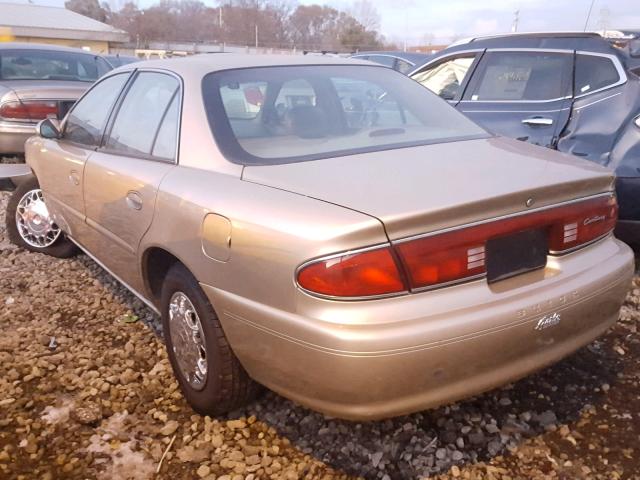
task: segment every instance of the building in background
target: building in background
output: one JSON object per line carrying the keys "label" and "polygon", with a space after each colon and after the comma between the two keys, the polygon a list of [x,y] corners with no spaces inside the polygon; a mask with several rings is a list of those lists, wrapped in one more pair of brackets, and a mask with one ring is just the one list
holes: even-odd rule
{"label": "building in background", "polygon": [[53,44],[79,48],[101,54],[106,54],[113,50],[117,50],[119,46],[129,41],[129,36],[126,32],[64,8],[46,6],[30,4],[6,3],[0,2],[0,38],[20,42]]}

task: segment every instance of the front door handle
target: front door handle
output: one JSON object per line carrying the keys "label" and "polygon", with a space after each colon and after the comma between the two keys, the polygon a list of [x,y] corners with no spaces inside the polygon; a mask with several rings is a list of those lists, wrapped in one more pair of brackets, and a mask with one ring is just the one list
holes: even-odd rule
{"label": "front door handle", "polygon": [[70,182],[71,183],[76,186],[78,186],[80,183],[80,177],[77,171],[73,170],[71,170],[68,178]]}
{"label": "front door handle", "polygon": [[139,193],[135,191],[131,191],[127,193],[126,202],[128,207],[134,210],[141,210],[143,205],[143,200]]}
{"label": "front door handle", "polygon": [[533,117],[531,118],[523,119],[522,122],[523,124],[531,126],[549,126],[553,125],[553,119],[549,118],[537,117]]}

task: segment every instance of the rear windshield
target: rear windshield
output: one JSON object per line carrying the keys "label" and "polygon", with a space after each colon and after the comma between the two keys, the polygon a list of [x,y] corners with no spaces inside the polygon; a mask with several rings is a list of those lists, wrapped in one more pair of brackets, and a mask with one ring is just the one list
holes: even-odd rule
{"label": "rear windshield", "polygon": [[210,73],[203,80],[203,96],[213,134],[224,155],[234,163],[266,165],[310,160],[436,143],[488,137],[486,132],[435,95],[412,80],[390,69],[373,66],[358,66],[352,65],[324,66],[292,66],[239,69]]}
{"label": "rear windshield", "polygon": [[0,50],[0,80],[56,80],[93,82],[106,73],[111,69],[108,63],[99,56],[80,53],[42,50],[17,49],[15,50]]}

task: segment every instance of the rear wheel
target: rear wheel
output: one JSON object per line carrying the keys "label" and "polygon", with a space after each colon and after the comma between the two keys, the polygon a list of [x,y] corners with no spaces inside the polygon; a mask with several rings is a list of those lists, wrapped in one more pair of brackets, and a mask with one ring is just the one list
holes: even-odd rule
{"label": "rear wheel", "polygon": [[249,377],[230,347],[217,316],[208,299],[191,273],[181,264],[175,264],[168,272],[163,285],[161,297],[161,310],[164,335],[169,358],[183,394],[194,410],[204,415],[220,415],[241,407],[253,399],[257,391],[257,384]]}
{"label": "rear wheel", "polygon": [[31,251],[41,253],[60,258],[66,258],[74,255],[77,251],[77,247],[70,241],[66,237],[50,216],[36,177],[18,185],[8,202],[5,219],[8,236],[11,243]]}

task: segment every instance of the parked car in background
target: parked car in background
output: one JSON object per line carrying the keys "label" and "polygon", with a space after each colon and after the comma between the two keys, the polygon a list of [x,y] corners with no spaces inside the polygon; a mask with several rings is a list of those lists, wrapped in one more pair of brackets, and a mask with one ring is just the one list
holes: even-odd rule
{"label": "parked car in background", "polygon": [[371,61],[389,67],[406,75],[410,73],[420,66],[428,61],[433,55],[428,54],[394,51],[372,51],[370,52],[360,52],[352,55],[351,58]]}
{"label": "parked car in background", "polygon": [[36,123],[47,117],[62,119],[69,109],[94,81],[112,69],[111,65],[100,56],[76,49],[47,45],[12,43],[0,43],[0,155],[19,154],[24,153],[24,142],[30,136],[36,134]]}
{"label": "parked car in background", "polygon": [[595,33],[546,33],[541,34],[516,34],[474,39],[457,44],[438,53],[429,62],[412,73],[411,78],[438,94],[470,118],[495,133],[566,152],[611,168],[617,175],[617,193],[620,206],[620,218],[617,234],[630,243],[640,243],[640,78],[629,68],[637,66],[640,55],[639,40],[626,42],[624,49]]}
{"label": "parked car in background", "polygon": [[103,57],[110,63],[113,68],[115,68],[132,63],[140,61],[140,59],[134,56],[129,56],[117,54],[113,55],[107,55]]}
{"label": "parked car in background", "polygon": [[15,190],[7,207],[7,229],[12,242],[38,252],[68,257],[78,245],[161,315],[169,357],[182,391],[198,413],[220,414],[242,406],[254,393],[256,381],[300,403],[334,416],[369,420],[420,410],[490,389],[547,365],[592,341],[616,321],[634,269],[631,250],[612,236],[617,209],[610,170],[550,150],[491,135],[409,78],[372,63],[326,57],[227,54],[138,63],[119,68],[102,79],[73,107],[62,123],[43,119],[39,136],[26,141],[26,160],[34,176]]}

